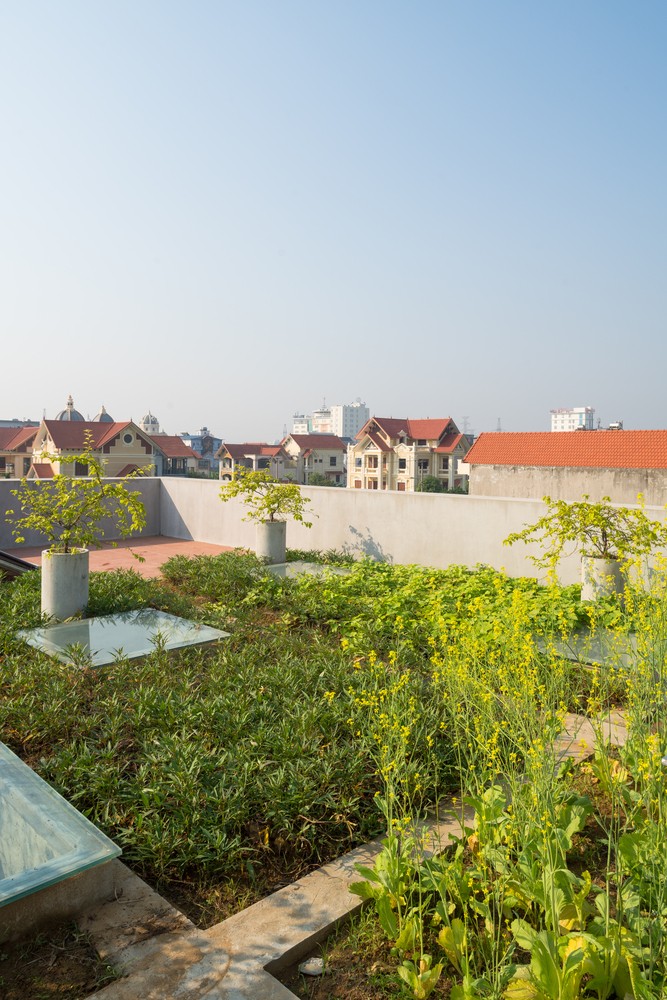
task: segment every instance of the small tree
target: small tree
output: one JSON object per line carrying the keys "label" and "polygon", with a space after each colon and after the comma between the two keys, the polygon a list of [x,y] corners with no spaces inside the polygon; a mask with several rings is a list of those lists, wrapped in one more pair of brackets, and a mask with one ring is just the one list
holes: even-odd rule
{"label": "small tree", "polygon": [[10,492],[19,500],[18,510],[10,509],[6,511],[7,519],[13,523],[12,532],[18,544],[25,542],[24,532],[34,530],[46,536],[51,551],[61,553],[101,546],[104,536],[103,519],[110,519],[121,536],[125,538],[146,525],[145,508],[140,496],[127,488],[127,480],[144,473],[142,469],[115,482],[104,478],[104,465],[93,450],[92,434],[85,437],[85,446],[81,454],[67,458],[46,453],[45,458],[69,466],[80,464],[87,467],[87,476],[75,476],[62,472],[56,473],[53,478],[39,483],[28,481],[24,476],[19,488]]}
{"label": "small tree", "polygon": [[308,485],[324,487],[334,487],[338,485],[332,479],[321,472],[315,471],[310,474],[308,478]]}
{"label": "small tree", "polygon": [[243,467],[237,467],[230,481],[223,483],[220,490],[220,498],[224,503],[235,497],[241,498],[247,509],[245,520],[253,520],[257,522],[268,521],[272,522],[290,519],[301,523],[306,527],[312,527],[312,522],[305,520],[306,506],[311,499],[303,495],[297,483],[277,481],[267,470],[249,470]]}
{"label": "small tree", "polygon": [[[503,543],[511,545],[519,541],[540,544],[542,554],[529,557],[536,565],[554,572],[561,557],[578,546],[583,556],[613,560],[628,560],[649,554],[656,548],[667,545],[667,526],[649,518],[643,510],[612,506],[609,496],[598,502],[590,502],[588,495],[583,495],[582,501],[572,502],[543,497],[548,511],[533,524],[507,537]],[[643,503],[643,497],[639,494],[638,503]]]}
{"label": "small tree", "polygon": [[437,476],[429,475],[425,475],[415,486],[415,492],[438,493],[442,493],[446,492],[446,487]]}

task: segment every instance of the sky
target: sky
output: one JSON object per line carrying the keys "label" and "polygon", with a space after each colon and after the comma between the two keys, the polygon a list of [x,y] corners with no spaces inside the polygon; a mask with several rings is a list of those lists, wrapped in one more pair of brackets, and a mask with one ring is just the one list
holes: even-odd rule
{"label": "sky", "polygon": [[622,419],[626,428],[666,428],[667,351],[667,4],[662,0],[569,0],[536,3],[530,0],[116,0],[0,0],[0,418],[53,418],[71,392],[77,409],[91,418],[103,404],[116,421],[155,413],[166,433],[194,432],[203,425],[227,441],[278,440],[295,413],[361,398],[378,417],[450,417],[470,430],[548,430],[552,407],[593,406],[602,425]]}

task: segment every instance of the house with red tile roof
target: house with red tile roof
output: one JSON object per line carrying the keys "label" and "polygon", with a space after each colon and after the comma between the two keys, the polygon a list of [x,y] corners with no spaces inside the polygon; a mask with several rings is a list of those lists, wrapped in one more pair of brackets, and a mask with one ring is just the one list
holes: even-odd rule
{"label": "house with red tile roof", "polygon": [[459,463],[470,448],[473,439],[461,433],[451,417],[422,419],[372,417],[358,433],[356,442],[348,450],[347,485],[352,488],[382,490],[415,491],[427,476],[437,478],[445,489],[465,488],[466,476],[459,469]]}
{"label": "house with red tile roof", "polygon": [[486,432],[479,436],[464,459],[469,468],[469,493],[481,496],[497,496],[541,499],[545,494],[555,499],[579,500],[584,493],[596,501],[607,495],[616,503],[635,503],[640,492],[648,505],[664,505],[667,500],[667,430],[627,430],[616,429],[554,432]]}
{"label": "house with red tile roof", "polygon": [[[345,465],[347,453],[347,445],[339,436],[326,433],[292,434],[286,436],[281,442],[281,446],[288,457],[285,467],[285,476],[291,478],[302,484],[308,484],[314,474],[320,474],[332,485],[346,486]],[[327,485],[321,481],[320,485]]]}
{"label": "house with red tile roof", "polygon": [[200,466],[201,456],[178,435],[159,434],[154,437],[145,436],[151,440],[162,462],[158,464],[158,474],[165,476],[183,476],[195,474]]}
{"label": "house with red tile roof", "polygon": [[46,478],[61,471],[71,475],[85,475],[87,470],[66,460],[83,452],[87,441],[91,443],[93,451],[103,463],[107,477],[125,476],[140,470],[149,475],[174,475],[183,476],[197,472],[200,456],[178,436],[161,434],[153,437],[132,421],[93,421],[56,419],[43,421],[39,428],[34,429],[33,458],[29,478]]}
{"label": "house with red tile roof", "polygon": [[38,431],[38,426],[0,427],[0,477],[11,478],[20,478],[27,474],[31,464],[32,446]]}
{"label": "house with red tile roof", "polygon": [[111,477],[127,474],[127,470],[143,469],[149,474],[158,474],[161,461],[158,450],[150,437],[131,421],[117,422],[102,422],[78,420],[58,420],[43,420],[35,435],[32,450],[33,468],[29,471],[30,478],[45,478],[48,474],[44,466],[49,465],[54,473],[64,472],[69,475],[86,475],[87,468],[71,461],[73,457],[81,453],[89,440],[93,451],[105,465],[105,475]]}
{"label": "house with red tile roof", "polygon": [[217,451],[216,456],[219,460],[219,478],[224,481],[230,481],[233,477],[236,468],[242,468],[250,470],[265,470],[278,479],[284,478],[284,469],[288,457],[280,445],[272,445],[262,442],[248,442],[239,444],[229,443],[223,443]]}

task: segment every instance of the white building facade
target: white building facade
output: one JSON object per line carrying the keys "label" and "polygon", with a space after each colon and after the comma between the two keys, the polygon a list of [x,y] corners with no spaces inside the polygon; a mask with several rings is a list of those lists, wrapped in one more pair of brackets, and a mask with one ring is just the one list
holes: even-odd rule
{"label": "white building facade", "polygon": [[355,439],[358,433],[370,418],[370,409],[358,398],[355,402],[347,404],[324,405],[310,414],[295,413],[293,417],[292,434],[332,434],[341,438]]}
{"label": "white building facade", "polygon": [[561,432],[570,431],[581,429],[588,430],[594,430],[594,418],[595,410],[591,407],[576,407],[572,408],[560,408],[551,410],[551,431]]}

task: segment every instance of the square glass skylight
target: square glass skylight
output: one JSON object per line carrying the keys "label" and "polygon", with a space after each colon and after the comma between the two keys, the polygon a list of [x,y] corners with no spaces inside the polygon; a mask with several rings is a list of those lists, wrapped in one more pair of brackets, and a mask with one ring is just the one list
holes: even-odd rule
{"label": "square glass skylight", "polygon": [[97,667],[106,666],[121,658],[135,658],[147,655],[158,647],[171,650],[213,643],[228,637],[229,633],[154,609],[142,609],[117,614],[50,625],[41,628],[20,630],[19,636],[32,646],[66,664]]}
{"label": "square glass skylight", "polygon": [[120,849],[4,745],[0,742],[0,907],[119,856]]}

